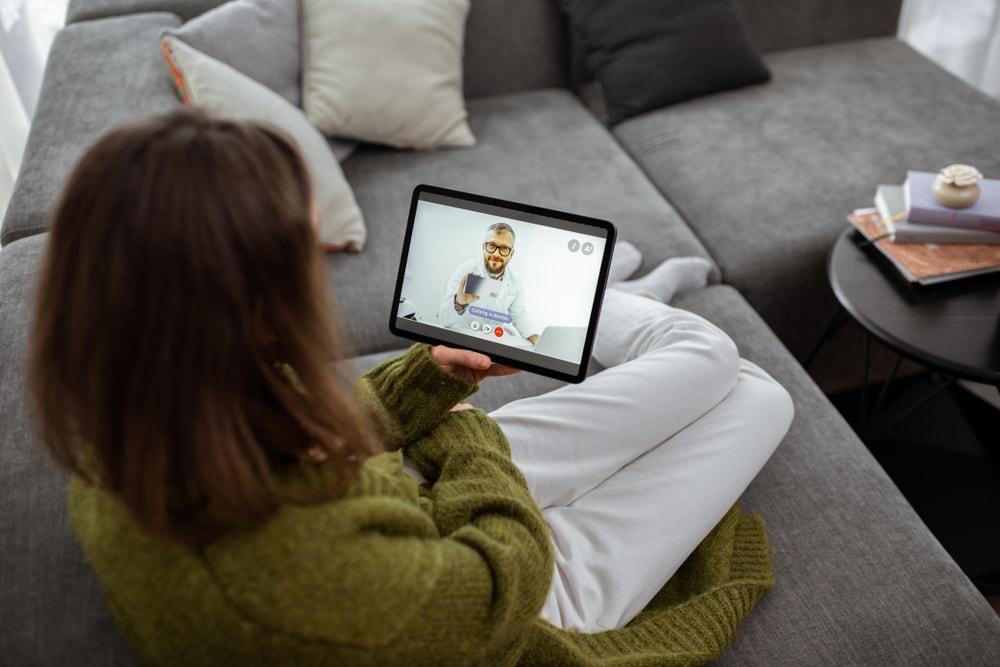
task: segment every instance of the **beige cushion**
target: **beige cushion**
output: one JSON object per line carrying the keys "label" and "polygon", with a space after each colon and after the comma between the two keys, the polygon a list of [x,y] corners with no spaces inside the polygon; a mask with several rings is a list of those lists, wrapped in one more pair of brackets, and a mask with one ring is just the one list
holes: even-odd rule
{"label": "beige cushion", "polygon": [[467,124],[462,85],[463,42],[469,0],[302,0],[303,91],[303,111],[316,128],[328,136],[344,136],[402,148],[474,145],[475,139]]}
{"label": "beige cushion", "polygon": [[366,236],[365,225],[353,193],[324,137],[311,125],[300,110],[276,93],[225,64],[208,56],[173,36],[163,36],[163,50],[180,96],[185,103],[200,107],[211,113],[239,120],[250,120],[269,123],[281,129],[296,141],[309,169],[320,221],[319,238],[328,250],[361,250]]}

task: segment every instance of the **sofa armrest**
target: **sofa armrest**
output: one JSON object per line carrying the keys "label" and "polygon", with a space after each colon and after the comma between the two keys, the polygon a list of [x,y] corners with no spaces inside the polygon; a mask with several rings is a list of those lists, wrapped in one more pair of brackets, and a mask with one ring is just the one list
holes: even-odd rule
{"label": "sofa armrest", "polygon": [[53,206],[71,169],[82,153],[96,138],[112,127],[145,115],[166,111],[180,104],[171,84],[169,73],[160,50],[159,37],[162,29],[179,25],[177,16],[167,13],[148,13],[70,24],[56,35],[48,59],[37,108],[29,133],[23,160],[0,231],[0,243],[5,244],[44,231]]}

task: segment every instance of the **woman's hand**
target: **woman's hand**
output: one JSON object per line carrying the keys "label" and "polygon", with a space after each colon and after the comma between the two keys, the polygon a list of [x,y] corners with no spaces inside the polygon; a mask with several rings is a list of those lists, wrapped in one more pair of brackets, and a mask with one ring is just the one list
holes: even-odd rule
{"label": "woman's hand", "polygon": [[441,345],[430,348],[430,355],[433,361],[443,370],[469,382],[480,383],[484,378],[510,375],[518,372],[518,370],[501,364],[493,364],[488,356],[472,351],[451,348]]}

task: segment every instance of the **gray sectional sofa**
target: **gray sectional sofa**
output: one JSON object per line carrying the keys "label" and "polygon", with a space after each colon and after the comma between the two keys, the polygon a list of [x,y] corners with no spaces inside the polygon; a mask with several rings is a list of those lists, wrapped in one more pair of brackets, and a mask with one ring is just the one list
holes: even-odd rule
{"label": "gray sectional sofa", "polygon": [[[715,262],[710,286],[681,295],[674,304],[702,314],[730,333],[744,355],[770,371],[793,395],[797,414],[788,436],[741,500],[745,509],[764,514],[771,538],[776,585],[753,611],[719,664],[744,665],[1000,665],[1000,619],[926,527],[815,382],[827,370],[859,363],[856,350],[832,340],[810,375],[801,364],[835,309],[825,278],[825,256],[850,209],[869,204],[876,183],[900,182],[907,168],[932,169],[957,161],[975,164],[987,175],[1000,173],[1000,104],[969,88],[894,38],[900,0],[740,0],[743,18],[773,77],[769,83],[707,95],[637,116],[608,129],[599,88],[590,80],[579,44],[556,0],[473,0],[466,33],[464,88],[477,147],[413,153],[365,144],[341,164],[369,226],[363,253],[329,255],[329,275],[359,353],[359,371],[407,346],[387,330],[387,315],[410,192],[418,183],[429,183],[608,218],[644,253],[643,273],[668,256],[701,255]],[[66,522],[65,476],[39,450],[23,400],[23,374],[34,274],[44,247],[46,219],[67,173],[88,142],[117,123],[178,105],[157,45],[160,32],[219,4],[214,0],[71,0],[66,27],[55,39],[19,179],[1,230],[0,286],[0,663],[15,665],[134,665]],[[486,409],[557,386],[557,382],[522,374],[488,382],[474,401]]]}

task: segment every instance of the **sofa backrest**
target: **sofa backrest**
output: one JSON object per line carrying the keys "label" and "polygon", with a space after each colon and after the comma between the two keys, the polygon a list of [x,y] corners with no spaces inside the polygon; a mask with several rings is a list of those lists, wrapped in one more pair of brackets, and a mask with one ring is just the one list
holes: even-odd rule
{"label": "sofa backrest", "polygon": [[[567,22],[559,7],[559,0],[472,0],[466,37],[465,88],[467,97],[473,97],[569,84],[571,67],[579,68],[581,59],[570,51]],[[768,52],[851,39],[893,35],[897,29],[902,0],[737,0],[750,33],[759,50]],[[186,20],[220,4],[226,0],[70,0],[67,10],[67,23],[129,13],[153,11],[171,11]]]}
{"label": "sofa backrest", "polygon": [[738,0],[748,30],[757,48],[763,53],[859,38],[896,35],[902,0]]}
{"label": "sofa backrest", "polygon": [[[476,97],[549,87],[568,86],[568,30],[566,20],[560,9],[558,0],[472,0],[467,24],[465,44],[464,87],[466,97]],[[67,23],[104,18],[117,15],[159,11],[169,11],[187,20],[221,4],[226,0],[70,0],[67,10]]]}
{"label": "sofa backrest", "polygon": [[558,0],[472,0],[466,33],[465,48],[464,91],[468,98],[550,87],[565,87],[569,85],[569,32],[568,21],[560,9]]}
{"label": "sofa backrest", "polygon": [[[764,53],[841,41],[895,35],[897,30],[902,0],[736,0],[746,27],[756,48]],[[570,85],[579,90],[594,79],[587,64],[584,50],[577,34],[570,29],[569,48]],[[562,0],[550,0],[553,6],[558,6]]]}
{"label": "sofa backrest", "polygon": [[187,20],[227,1],[228,0],[69,0],[66,15],[66,23],[70,23],[111,17],[126,14],[167,11],[179,15],[183,20]]}

